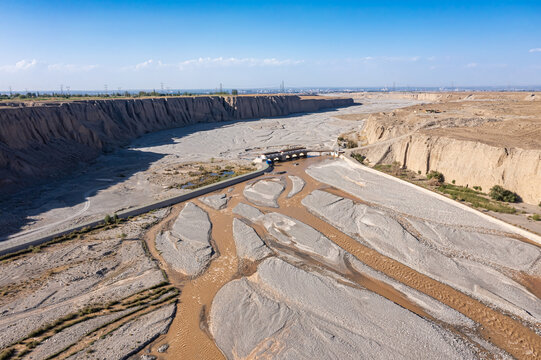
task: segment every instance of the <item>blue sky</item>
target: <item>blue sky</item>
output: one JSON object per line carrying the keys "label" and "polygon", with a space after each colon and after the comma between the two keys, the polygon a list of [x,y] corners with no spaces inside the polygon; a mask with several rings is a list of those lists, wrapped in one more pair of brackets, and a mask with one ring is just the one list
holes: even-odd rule
{"label": "blue sky", "polygon": [[282,79],[291,87],[340,86],[363,87],[376,86],[444,86],[474,86],[541,85],[541,1],[213,1],[49,1],[1,0],[0,5],[0,90],[15,89],[55,90],[62,84],[75,89],[118,89],[160,88],[161,83],[170,88],[216,88],[220,82],[227,88],[277,87]]}

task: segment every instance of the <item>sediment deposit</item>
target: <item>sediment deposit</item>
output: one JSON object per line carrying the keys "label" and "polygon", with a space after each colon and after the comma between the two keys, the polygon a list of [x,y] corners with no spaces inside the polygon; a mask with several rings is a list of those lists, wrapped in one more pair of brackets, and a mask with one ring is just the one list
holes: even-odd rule
{"label": "sediment deposit", "polygon": [[260,180],[251,185],[246,186],[244,190],[244,195],[248,200],[254,204],[262,206],[274,207],[278,207],[277,200],[278,196],[284,191],[285,187],[282,182],[274,180]]}
{"label": "sediment deposit", "polygon": [[213,250],[210,243],[211,227],[212,226],[207,213],[196,205],[189,201],[180,213],[173,225],[171,231],[167,231],[158,235],[156,241],[156,248],[162,253],[165,260],[176,270],[187,275],[192,276],[200,274],[208,264],[213,253]]}
{"label": "sediment deposit", "polygon": [[239,258],[247,259],[251,261],[257,261],[262,259],[272,253],[270,249],[265,244],[253,228],[236,218],[233,221],[233,237],[234,237],[237,254]]}
{"label": "sediment deposit", "polygon": [[275,258],[264,261],[258,268],[258,273],[251,278],[233,281],[222,288],[215,298],[211,315],[211,332],[228,359],[249,358],[255,356],[275,359],[310,358],[326,359],[359,357],[388,359],[393,358],[441,358],[454,359],[474,358],[470,349],[456,337],[391,302],[365,290],[349,288],[332,279],[313,273],[309,273]]}
{"label": "sediment deposit", "polygon": [[[242,183],[151,215],[162,220],[143,235],[149,252],[144,255],[127,248],[122,257],[145,263],[144,257],[155,257],[154,272],[163,277],[156,264],[167,274],[167,284],[147,283],[140,293],[124,293],[118,303],[109,303],[80,324],[57,322],[65,313],[56,313],[44,324],[59,324],[39,336],[7,339],[7,345],[20,350],[26,348],[30,359],[57,352],[60,358],[148,358],[169,359],[182,358],[229,359],[262,357],[269,358],[354,358],[360,356],[372,358],[537,358],[541,352],[541,339],[535,330],[541,316],[536,282],[541,273],[541,252],[539,248],[506,228],[450,201],[443,201],[432,194],[342,159],[308,159],[277,165],[276,172],[254,182]],[[138,244],[146,222],[135,218],[115,228],[93,234],[95,254],[82,246],[86,240],[74,239],[51,252],[38,253],[2,264],[5,275],[6,304],[34,303],[38,294],[41,300],[50,283],[26,282],[23,273],[35,279],[67,262],[77,262],[87,254],[103,268],[108,258],[102,251],[117,251],[119,245]],[[194,243],[202,244],[215,255],[194,275],[186,274],[183,258],[197,259],[199,254],[192,252]],[[164,234],[169,234],[187,247],[161,248]],[[288,176],[302,180],[303,188],[290,197],[295,185]],[[246,188],[250,197],[273,201],[247,205]],[[94,270],[82,277],[91,283],[95,276]],[[281,185],[279,191],[269,191],[268,183]],[[117,286],[121,287],[127,279],[119,274]],[[110,239],[112,232],[129,240]],[[5,319],[18,320],[18,314],[11,314]],[[119,267],[135,271],[131,263]],[[64,290],[57,290],[52,299],[60,297]]]}

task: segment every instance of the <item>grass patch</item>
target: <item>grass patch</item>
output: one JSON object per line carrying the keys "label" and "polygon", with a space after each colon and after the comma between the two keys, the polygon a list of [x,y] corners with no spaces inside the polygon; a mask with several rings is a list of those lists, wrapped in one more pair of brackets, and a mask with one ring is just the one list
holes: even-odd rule
{"label": "grass patch", "polygon": [[427,179],[434,179],[439,182],[441,183],[445,181],[444,175],[440,172],[432,170],[427,175]]}
{"label": "grass patch", "polygon": [[442,193],[450,195],[454,200],[469,202],[473,207],[477,207],[486,209],[492,211],[496,212],[512,214],[516,212],[515,208],[502,204],[497,203],[483,196],[483,194],[475,190],[468,188],[460,186],[448,184],[444,184],[437,187],[437,190]]}
{"label": "grass patch", "polygon": [[191,190],[195,189],[216,183],[225,180],[242,175],[256,170],[253,168],[247,167],[243,167],[236,170],[232,170],[232,167],[227,167],[224,169],[214,173],[206,169],[202,166],[199,167],[199,174],[193,173],[194,176],[198,176],[198,178],[192,180],[185,183],[176,185],[177,188]]}
{"label": "grass patch", "polygon": [[352,153],[351,156],[353,158],[359,162],[359,163],[364,164],[365,159],[366,161],[366,156],[356,153]]}
{"label": "grass patch", "polygon": [[11,349],[2,350],[4,351],[0,352],[0,360],[7,360],[12,358],[15,352],[14,348],[9,348]]}

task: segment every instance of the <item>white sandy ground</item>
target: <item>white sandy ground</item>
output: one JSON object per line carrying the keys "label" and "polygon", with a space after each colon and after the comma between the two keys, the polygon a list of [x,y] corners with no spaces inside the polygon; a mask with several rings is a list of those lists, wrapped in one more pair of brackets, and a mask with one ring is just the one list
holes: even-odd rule
{"label": "white sandy ground", "polygon": [[[369,267],[358,260],[353,256],[340,248],[329,239],[311,227],[298,220],[276,213],[272,213],[265,215],[255,208],[241,203],[235,208],[242,209],[241,213],[251,218],[253,222],[264,223],[267,230],[274,240],[283,245],[287,246],[305,254],[310,254],[311,258],[315,259],[336,271],[344,270],[346,260],[356,270],[360,273],[387,284],[404,294],[411,302],[418,305],[435,318],[452,325],[473,329],[476,325],[473,321],[451,308],[418,291],[407,286]],[[243,236],[236,239],[237,251],[241,255],[239,248],[245,247],[248,240]],[[278,249],[274,249],[282,256],[286,255]],[[241,220],[234,219],[234,225]],[[291,253],[286,256],[291,258]],[[297,261],[300,259],[292,258]]]}
{"label": "white sandy ground", "polygon": [[277,208],[278,206],[277,200],[280,194],[284,191],[285,187],[283,183],[279,180],[275,179],[269,180],[259,180],[252,184],[246,185],[243,192],[244,197],[252,203],[260,206],[264,206]]}
{"label": "white sandy ground", "polygon": [[[444,323],[462,328],[461,332],[468,334],[469,341],[499,358],[509,358],[504,352],[475,335],[477,326],[473,321],[456,311],[426,295],[394,280],[383,274],[378,272],[363,264],[350,254],[336,246],[332,241],[311,227],[298,220],[276,213],[263,214],[257,209],[247,204],[239,204],[234,210],[236,214],[244,216],[257,223],[263,224],[269,234],[267,241],[279,257],[304,268],[307,263],[306,256],[312,259],[307,262],[313,265],[313,259],[326,268],[318,266],[318,270],[310,269],[322,276],[347,284],[349,280],[344,279],[339,273],[346,270],[345,262],[349,263],[359,273],[391,286],[404,295],[412,303],[417,305],[430,315]],[[257,310],[262,312],[262,319],[256,320],[257,315],[253,314],[252,324],[249,328],[249,333],[265,333],[266,329],[259,328],[266,326],[266,317],[274,318],[280,316],[283,308],[288,306],[287,294],[283,293],[283,299],[275,300],[279,304],[265,310]],[[241,306],[253,307],[268,303],[258,295],[258,287],[250,286],[242,290],[248,295],[248,299],[243,299]],[[213,303],[213,307],[230,306],[229,302],[238,302],[238,294],[234,296],[227,293]],[[278,345],[286,348],[278,351],[288,353],[296,350],[294,358],[303,358],[311,353],[302,346],[294,350],[288,349],[289,343],[285,342]],[[227,352],[227,347],[238,340],[233,338],[238,333],[228,333],[221,336],[226,348],[221,349]],[[292,339],[293,343],[304,342],[304,336],[310,337],[311,330],[306,328],[297,329],[299,339]],[[325,328],[328,337],[340,336],[341,332],[333,328]],[[211,318],[211,321],[216,321],[216,331],[223,331],[221,321],[227,321],[222,318]],[[305,312],[300,311],[294,315],[304,321],[312,315]],[[260,349],[269,344],[253,346],[259,350],[247,350],[261,355]],[[354,351],[345,347],[338,350],[333,349],[336,353]],[[384,326],[378,330],[382,331],[373,336],[384,336],[386,330]],[[295,253],[283,252],[283,246],[291,249],[295,249]],[[271,351],[273,356],[282,357],[268,349],[263,351],[264,355],[268,355],[265,351]],[[285,279],[285,274],[279,274],[278,278]],[[328,308],[336,306],[332,303],[327,303]],[[220,313],[223,309],[217,309],[212,313]],[[345,358],[352,357],[354,353],[349,353]],[[333,346],[339,347],[344,344],[340,343]],[[300,281],[295,274],[295,281]],[[235,356],[239,355],[235,349]],[[256,275],[249,280],[253,281]]]}
{"label": "white sandy ground", "polygon": [[28,356],[24,357],[24,359],[33,360],[39,360],[48,358],[71,345],[76,343],[96,329],[104,325],[122,317],[135,310],[139,310],[141,308],[130,308],[125,310],[94,318],[74,325],[59,332],[38,345]]}
{"label": "white sandy ground", "polygon": [[107,359],[126,359],[127,357],[143,347],[152,340],[161,334],[166,333],[176,311],[176,304],[170,304],[148,313],[133,321],[131,321],[109,334],[104,338],[97,341],[88,348],[68,358],[69,359],[94,359],[98,360]]}
{"label": "white sandy ground", "polygon": [[211,311],[210,330],[217,344],[229,359],[252,357],[280,359],[356,359],[361,358],[384,359],[463,359],[474,358],[473,352],[463,341],[444,329],[427,321],[390,301],[366,290],[351,288],[325,276],[304,271],[276,258],[269,258],[259,265],[257,273],[250,277],[230,282],[220,290],[214,299]]}
{"label": "white sandy ground", "polygon": [[166,262],[176,270],[190,276],[194,276],[200,274],[208,265],[213,254],[213,250],[210,243],[211,231],[211,223],[207,213],[199,207],[191,202],[188,202],[180,213],[173,225],[171,231],[166,231],[160,234],[156,238],[156,247]]}
{"label": "white sandy ground", "polygon": [[[133,241],[141,236],[147,225],[166,215],[167,211],[161,210],[137,219],[113,229],[103,231],[87,240],[75,240],[62,244],[55,245],[44,251],[0,264],[0,287],[15,286],[26,288],[16,292],[13,298],[1,299],[0,312],[0,349],[23,338],[31,332],[64,316],[78,311],[89,306],[106,304],[112,301],[117,301],[165,281],[162,273],[153,260],[146,254],[140,241]],[[74,343],[78,339],[70,336],[63,340],[71,339]],[[125,240],[120,239],[121,233],[127,234]]]}
{"label": "white sandy ground", "polygon": [[472,213],[411,187],[405,188],[404,184],[351,166],[343,160],[335,160],[310,167],[306,172],[319,181],[332,185],[373,204],[368,206],[321,191],[315,191],[304,199],[303,203],[309,210],[364,244],[420,272],[449,285],[478,299],[510,312],[532,323],[538,323],[541,319],[541,301],[509,276],[509,270],[520,270],[533,275],[541,275],[541,251],[535,246],[504,236],[505,228]]}
{"label": "white sandy ground", "polygon": [[233,209],[233,213],[244,217],[249,220],[253,222],[256,222],[263,214],[261,211],[254,207],[244,203],[240,203]]}
{"label": "white sandy ground", "polygon": [[241,220],[234,218],[233,221],[233,236],[238,257],[243,259],[247,259],[251,261],[257,261],[271,254],[272,252],[265,244],[253,228],[246,224]]}
{"label": "white sandy ground", "polygon": [[267,231],[271,235],[281,244],[293,247],[302,252],[307,253],[325,262],[334,268],[341,269],[343,266],[343,260],[345,252],[322,234],[311,227],[297,220],[278,213],[267,213],[260,220]]}
{"label": "white sandy ground", "polygon": [[[29,222],[13,234],[11,229],[9,241],[0,242],[0,249],[44,236],[86,221],[102,219],[105,213],[111,214],[118,210],[144,204],[183,192],[178,189],[165,189],[149,182],[148,178],[154,169],[165,167],[172,164],[194,161],[208,161],[212,158],[237,159],[253,159],[268,148],[279,148],[292,145],[305,145],[311,147],[329,147],[333,145],[337,136],[343,132],[362,128],[363,121],[337,120],[336,115],[385,111],[418,103],[417,101],[398,99],[366,100],[364,104],[335,110],[277,118],[270,118],[213,124],[201,124],[149,134],[134,141],[130,147],[99,157],[93,165],[81,170],[78,175],[35,187],[11,197],[1,205],[0,229],[15,228],[23,215]],[[0,238],[8,233],[0,231]]]}
{"label": "white sandy ground", "polygon": [[[254,222],[262,223],[274,240],[283,245],[287,246],[305,254],[309,254],[313,258],[335,270],[340,271],[345,269],[345,260],[360,273],[390,285],[405,295],[413,303],[418,305],[434,317],[449,324],[466,327],[473,329],[476,326],[474,322],[458,312],[422,293],[396,281],[362,263],[349,253],[343,250],[322,234],[300,221],[278,213],[258,214],[255,208],[250,212],[246,205],[238,204],[246,211],[242,212],[250,217]],[[243,252],[242,248],[249,242],[248,237],[243,236],[235,239],[239,256]],[[234,218],[234,227],[236,222],[242,222]],[[257,215],[251,217],[250,213]]]}
{"label": "white sandy ground", "polygon": [[199,200],[208,206],[209,206],[217,210],[220,210],[226,207],[229,200],[229,197],[225,194],[215,194],[208,196],[199,198]]}
{"label": "white sandy ground", "polygon": [[292,183],[292,187],[290,191],[287,196],[289,198],[293,197],[295,195],[300,192],[304,188],[305,184],[304,180],[301,178],[297,176],[291,175],[293,176],[288,176]]}

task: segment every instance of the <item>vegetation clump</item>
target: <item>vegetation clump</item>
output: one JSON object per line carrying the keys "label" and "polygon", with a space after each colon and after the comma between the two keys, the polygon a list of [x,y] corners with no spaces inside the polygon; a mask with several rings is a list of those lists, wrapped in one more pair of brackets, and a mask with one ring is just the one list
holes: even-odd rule
{"label": "vegetation clump", "polygon": [[442,183],[444,182],[444,175],[440,172],[433,170],[427,174],[427,179],[432,180],[430,179],[434,179],[439,182]]}
{"label": "vegetation clump", "polygon": [[518,202],[519,198],[517,194],[498,185],[494,185],[490,190],[489,195],[492,199],[499,201],[501,201],[513,203]]}
{"label": "vegetation clump", "polygon": [[356,153],[352,153],[351,156],[352,157],[360,163],[363,164],[365,159],[366,159],[366,156]]}
{"label": "vegetation clump", "polygon": [[4,360],[11,359],[13,356],[15,352],[15,349],[13,348],[9,348],[11,349],[2,350],[4,351],[0,352],[0,360]]}
{"label": "vegetation clump", "polygon": [[350,149],[358,147],[358,143],[352,140],[347,140],[346,144],[346,148]]}
{"label": "vegetation clump", "polygon": [[450,195],[453,200],[464,201],[468,202],[474,207],[478,207],[486,209],[491,211],[503,213],[507,213],[512,214],[516,212],[515,208],[502,204],[496,203],[487,198],[483,196],[483,194],[475,190],[465,187],[448,184],[442,184],[436,189],[440,192]]}

